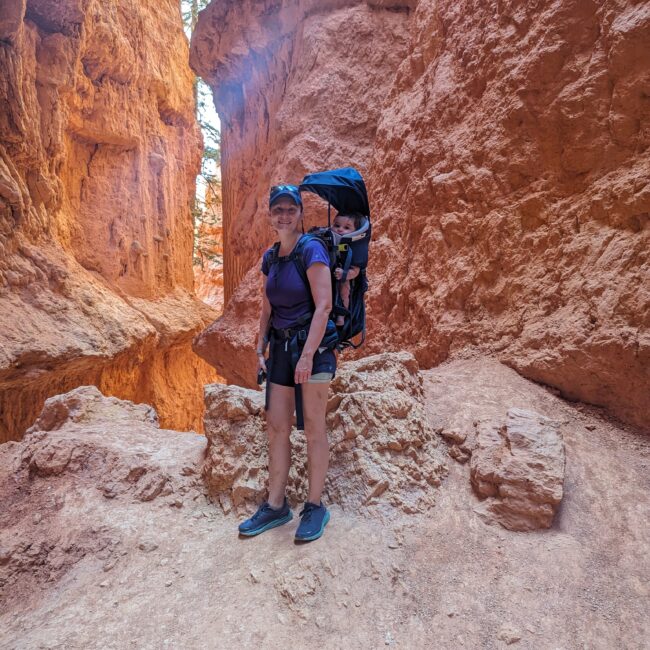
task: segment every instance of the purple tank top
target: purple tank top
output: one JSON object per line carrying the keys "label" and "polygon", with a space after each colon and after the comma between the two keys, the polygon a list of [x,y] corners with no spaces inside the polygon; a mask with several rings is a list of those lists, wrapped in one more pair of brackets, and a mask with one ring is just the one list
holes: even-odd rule
{"label": "purple tank top", "polygon": [[[267,277],[266,294],[273,309],[271,325],[277,329],[293,327],[301,317],[311,315],[312,307],[311,293],[309,287],[305,285],[296,267],[295,262],[284,257],[278,257],[278,263],[271,266],[272,247],[263,254],[261,270]],[[324,243],[316,239],[312,239],[303,246],[302,256],[305,269],[309,268],[313,263],[321,262],[329,268],[329,256]]]}

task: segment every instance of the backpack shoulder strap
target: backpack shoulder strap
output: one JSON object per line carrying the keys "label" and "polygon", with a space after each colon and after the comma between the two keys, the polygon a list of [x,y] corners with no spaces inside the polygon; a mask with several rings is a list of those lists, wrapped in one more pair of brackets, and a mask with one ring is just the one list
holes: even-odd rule
{"label": "backpack shoulder strap", "polygon": [[270,255],[269,262],[271,265],[277,262],[279,254],[280,243],[279,241],[274,243],[270,250]]}
{"label": "backpack shoulder strap", "polygon": [[292,258],[304,284],[310,291],[310,286],[303,257],[303,252],[305,245],[314,237],[304,233],[299,240],[292,254]]}

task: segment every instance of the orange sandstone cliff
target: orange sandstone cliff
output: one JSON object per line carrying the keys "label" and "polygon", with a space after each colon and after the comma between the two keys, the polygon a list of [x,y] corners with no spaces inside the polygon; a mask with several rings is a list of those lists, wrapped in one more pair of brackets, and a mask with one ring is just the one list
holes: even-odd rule
{"label": "orange sandstone cliff", "polygon": [[83,384],[96,384],[104,393],[156,405],[164,425],[178,429],[201,428],[203,405],[202,385],[215,377],[213,370],[189,350],[192,336],[217,315],[193,296],[191,203],[200,156],[200,135],[194,116],[191,72],[187,65],[188,47],[182,28],[178,4],[172,0],[104,3],[97,0],[46,0],[0,1],[0,291],[0,441],[19,437],[37,415],[47,397]]}
{"label": "orange sandstone cliff", "polygon": [[[624,0],[602,2],[544,0],[533,7],[524,2],[351,2],[337,1],[231,2],[213,2],[201,15],[192,43],[191,64],[212,86],[223,124],[223,163],[226,313],[197,339],[194,348],[231,381],[251,384],[261,251],[274,240],[264,219],[268,184],[279,180],[298,181],[305,172],[347,164],[356,165],[367,178],[375,228],[371,256],[367,352],[389,349],[410,349],[425,368],[471,350],[496,356],[527,377],[558,388],[565,397],[603,406],[622,420],[650,427],[650,370],[648,237],[650,204],[650,11],[647,4]],[[323,216],[310,202],[307,226]]]}

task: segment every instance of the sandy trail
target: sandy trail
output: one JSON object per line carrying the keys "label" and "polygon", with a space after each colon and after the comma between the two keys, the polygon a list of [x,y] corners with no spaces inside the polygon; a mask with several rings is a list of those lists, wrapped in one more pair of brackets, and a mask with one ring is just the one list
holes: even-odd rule
{"label": "sandy trail", "polygon": [[[96,553],[87,553],[59,579],[47,583],[28,573],[2,595],[4,603],[0,617],[0,648],[344,648],[499,648],[508,646],[534,649],[649,648],[650,628],[647,618],[650,579],[649,438],[613,422],[594,409],[565,402],[495,362],[465,361],[449,363],[424,373],[427,409],[435,426],[458,413],[488,412],[523,405],[561,421],[567,452],[565,496],[553,528],[539,533],[514,533],[486,523],[472,511],[477,502],[469,485],[469,467],[449,460],[449,475],[438,490],[437,503],[427,516],[403,516],[389,523],[360,517],[332,505],[332,519],[323,538],[306,546],[292,543],[297,520],[255,538],[240,540],[235,533],[237,518],[225,515],[201,496],[178,509],[159,499],[146,503],[107,498],[89,485],[67,485],[64,507],[56,512],[56,526],[73,536],[88,532],[113,541]],[[42,480],[43,488],[29,496],[34,509],[23,514],[26,522],[61,486]],[[197,444],[184,446],[188,462],[197,455]],[[30,523],[30,534],[36,538],[39,528]]]}

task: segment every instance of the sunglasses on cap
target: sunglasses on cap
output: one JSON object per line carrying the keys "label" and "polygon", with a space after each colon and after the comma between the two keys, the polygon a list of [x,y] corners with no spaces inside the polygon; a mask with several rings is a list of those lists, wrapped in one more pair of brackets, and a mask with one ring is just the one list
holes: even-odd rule
{"label": "sunglasses on cap", "polygon": [[278,199],[282,197],[286,197],[291,199],[298,205],[302,207],[302,201],[298,187],[293,185],[283,184],[270,187],[269,204],[269,208]]}

